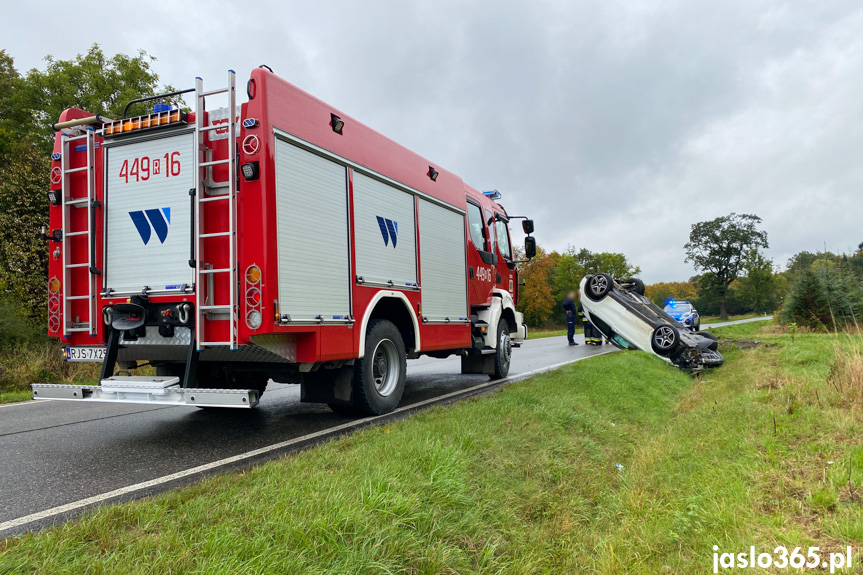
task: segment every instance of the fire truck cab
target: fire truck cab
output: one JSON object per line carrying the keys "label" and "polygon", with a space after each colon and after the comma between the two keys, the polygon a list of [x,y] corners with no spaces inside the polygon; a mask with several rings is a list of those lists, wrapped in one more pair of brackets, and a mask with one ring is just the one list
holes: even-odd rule
{"label": "fire truck cab", "polygon": [[[404,390],[407,358],[461,356],[463,373],[485,373],[496,379],[508,375],[511,351],[528,336],[521,312],[516,311],[518,271],[509,231],[511,217],[499,203],[497,191],[479,192],[457,177],[262,68],[253,70],[246,85],[247,102],[237,105],[235,72],[229,71],[227,88],[207,91],[199,77],[193,89],[131,102],[148,113],[116,120],[74,108],[64,111],[57,124],[50,187],[50,226],[41,232],[49,247],[48,333],[62,341],[67,361],[102,361],[100,385],[32,385],[35,399],[191,405],[202,407],[255,407],[270,380],[301,384],[303,401],[328,403],[335,411],[383,414],[396,408]],[[535,255],[532,221],[522,217],[527,258]],[[183,96],[194,97],[193,111],[163,102]],[[134,369],[155,366],[156,375],[132,375]]]}

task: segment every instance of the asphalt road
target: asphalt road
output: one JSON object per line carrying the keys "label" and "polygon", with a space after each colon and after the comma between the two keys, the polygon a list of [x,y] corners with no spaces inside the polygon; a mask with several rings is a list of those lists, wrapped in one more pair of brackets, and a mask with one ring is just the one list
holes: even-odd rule
{"label": "asphalt road", "polygon": [[769,321],[773,319],[773,317],[769,315],[765,315],[747,319],[717,323],[707,324],[701,326],[701,329],[710,329],[728,326],[732,325],[750,323],[756,322]]}
{"label": "asphalt road", "polygon": [[[299,385],[270,384],[257,409],[213,411],[198,408],[39,401],[0,407],[0,537],[62,520],[68,515],[48,515],[26,524],[9,526],[9,522],[109,492],[318,432],[354,421],[332,413],[326,405],[300,403]],[[461,375],[459,358],[440,359],[425,358],[409,361],[407,386],[401,403],[402,407],[489,382],[487,375]],[[514,350],[510,376],[516,376],[609,351],[612,347],[567,346],[564,337],[529,340],[522,348]],[[128,494],[128,499],[175,486],[176,482]],[[242,461],[245,466],[280,454],[270,452],[255,459]],[[229,466],[218,465],[207,473],[215,473]],[[185,479],[200,479],[200,472]]]}
{"label": "asphalt road", "polygon": [[[334,414],[324,405],[299,403],[299,386],[271,383],[257,409],[212,411],[193,408],[44,401],[0,406],[0,537],[64,521],[92,504],[140,497],[199,479],[204,475],[258,463],[303,446],[304,437],[349,427],[354,420]],[[487,375],[461,375],[458,358],[441,359],[423,358],[408,363],[408,380],[401,406],[410,406],[489,382]],[[612,347],[567,346],[564,337],[529,340],[522,348],[514,350],[510,376],[514,378],[611,351]],[[770,319],[766,317],[714,325],[710,327]]]}

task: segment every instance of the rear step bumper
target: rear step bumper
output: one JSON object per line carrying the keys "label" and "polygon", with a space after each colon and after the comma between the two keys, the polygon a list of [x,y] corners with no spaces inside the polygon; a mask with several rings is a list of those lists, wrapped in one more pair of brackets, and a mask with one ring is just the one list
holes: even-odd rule
{"label": "rear step bumper", "polygon": [[221,389],[181,388],[178,377],[161,377],[116,376],[102,380],[101,385],[79,385],[31,384],[34,399],[135,404],[143,404],[208,407],[252,408],[258,404],[258,394],[256,390],[240,389]]}

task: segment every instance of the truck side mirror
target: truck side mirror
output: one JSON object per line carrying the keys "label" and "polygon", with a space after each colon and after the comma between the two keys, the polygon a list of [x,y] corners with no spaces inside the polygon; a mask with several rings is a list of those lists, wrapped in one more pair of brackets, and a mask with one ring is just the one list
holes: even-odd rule
{"label": "truck side mirror", "polygon": [[532,234],[534,231],[534,223],[532,219],[524,219],[522,223],[522,227],[525,234],[528,235]]}
{"label": "truck side mirror", "polygon": [[536,245],[536,241],[534,237],[529,236],[525,238],[525,255],[528,260],[536,256],[537,250]]}

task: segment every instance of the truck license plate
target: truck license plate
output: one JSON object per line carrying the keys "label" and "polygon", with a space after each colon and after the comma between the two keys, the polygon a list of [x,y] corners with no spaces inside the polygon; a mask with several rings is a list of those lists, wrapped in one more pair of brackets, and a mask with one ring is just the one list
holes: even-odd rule
{"label": "truck license plate", "polygon": [[86,347],[67,347],[64,354],[67,361],[87,361],[100,362],[104,360],[106,352],[106,347],[101,347],[90,346]]}

